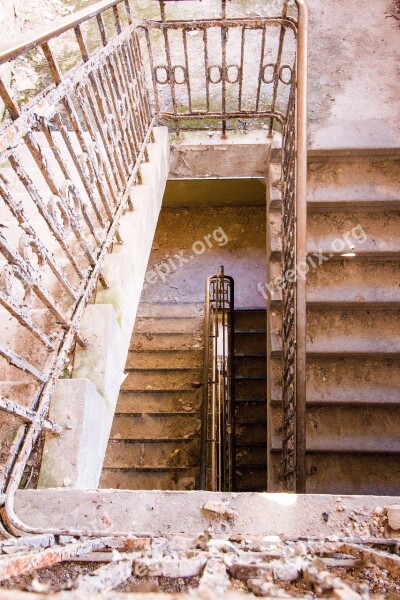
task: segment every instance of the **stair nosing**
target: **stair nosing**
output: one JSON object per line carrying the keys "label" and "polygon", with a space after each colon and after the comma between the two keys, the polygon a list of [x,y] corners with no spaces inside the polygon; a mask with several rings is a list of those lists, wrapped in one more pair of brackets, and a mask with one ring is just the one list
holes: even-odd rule
{"label": "stair nosing", "polygon": [[189,411],[185,412],[167,411],[162,412],[150,411],[144,411],[138,412],[140,411],[126,412],[115,412],[113,416],[125,416],[136,417],[144,415],[153,417],[172,416],[198,416],[202,412],[198,410],[199,411]]}
{"label": "stair nosing", "polygon": [[120,441],[131,443],[159,443],[161,444],[170,443],[174,444],[188,442],[196,440],[200,440],[199,436],[195,437],[183,438],[138,438],[134,437],[126,438],[118,437],[120,438],[115,438],[110,436],[109,442]]}
{"label": "stair nosing", "polygon": [[131,472],[129,471],[138,472],[165,472],[184,471],[191,470],[199,468],[198,464],[193,466],[189,466],[163,467],[103,467],[103,471],[118,472]]}

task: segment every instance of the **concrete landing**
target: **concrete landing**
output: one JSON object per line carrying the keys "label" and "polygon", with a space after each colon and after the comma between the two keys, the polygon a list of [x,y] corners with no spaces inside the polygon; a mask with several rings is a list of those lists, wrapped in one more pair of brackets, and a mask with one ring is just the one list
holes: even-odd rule
{"label": "concrete landing", "polygon": [[278,535],[287,537],[312,536],[391,536],[399,534],[389,530],[385,514],[388,506],[400,504],[400,497],[311,495],[248,493],[233,494],[196,491],[182,492],[102,490],[96,491],[62,490],[19,490],[16,499],[16,513],[27,524],[40,528],[76,528],[102,530],[106,533],[125,532],[132,534],[168,535],[175,534],[194,535],[207,530],[213,533],[253,535]]}
{"label": "concrete landing", "polygon": [[309,104],[308,108],[309,122],[309,147],[312,151],[321,149],[333,151],[355,148],[359,151],[379,148],[393,151],[400,148],[400,81],[398,69],[400,58],[400,36],[399,21],[389,16],[393,11],[393,3],[389,0],[309,0]]}

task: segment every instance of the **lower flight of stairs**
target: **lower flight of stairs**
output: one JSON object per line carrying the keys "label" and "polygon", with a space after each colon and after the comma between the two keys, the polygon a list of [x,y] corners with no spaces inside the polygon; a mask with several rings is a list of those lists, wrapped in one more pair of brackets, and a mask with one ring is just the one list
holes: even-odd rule
{"label": "lower flight of stairs", "polygon": [[203,350],[204,306],[192,304],[148,304],[140,303],[126,367],[126,378],[122,385],[102,473],[100,484],[101,488],[185,490],[198,488],[199,478],[201,415],[201,388],[203,372]]}
{"label": "lower flight of stairs", "polygon": [[[308,271],[307,280],[307,491],[314,493],[382,494],[395,495],[400,493],[400,188],[400,161],[377,159],[326,163],[315,161],[309,165],[308,190],[308,250],[311,257],[322,253],[327,259]],[[271,370],[271,404],[272,408],[271,445],[274,468],[275,489],[279,489],[281,425],[281,297],[277,289],[272,299],[270,316]],[[280,224],[281,205],[277,181],[279,172],[272,169],[273,193],[270,203],[271,275],[280,272]],[[363,232],[357,240],[352,233],[354,227]],[[344,248],[334,240],[345,240]]]}
{"label": "lower flight of stairs", "polygon": [[235,310],[234,356],[235,372],[236,458],[236,491],[266,491],[267,483],[267,424],[266,401],[266,313],[265,309],[245,309]]}

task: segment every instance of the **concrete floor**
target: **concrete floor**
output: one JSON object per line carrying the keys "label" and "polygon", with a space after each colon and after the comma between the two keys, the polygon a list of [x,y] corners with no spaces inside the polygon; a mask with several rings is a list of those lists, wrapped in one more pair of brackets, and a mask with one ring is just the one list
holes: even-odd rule
{"label": "concrete floor", "polygon": [[309,144],[310,148],[350,147],[365,148],[400,147],[400,22],[389,15],[393,14],[394,2],[389,0],[308,0],[310,13],[309,34]]}
{"label": "concrete floor", "polygon": [[[252,207],[174,208],[162,208],[147,270],[147,284],[142,293],[141,302],[204,302],[205,286],[206,278],[217,271],[224,264],[226,274],[235,277],[235,301],[237,307],[265,307],[265,301],[257,289],[257,283],[266,281],[265,221],[266,217],[265,208],[261,206]],[[222,181],[215,186],[224,186]]]}

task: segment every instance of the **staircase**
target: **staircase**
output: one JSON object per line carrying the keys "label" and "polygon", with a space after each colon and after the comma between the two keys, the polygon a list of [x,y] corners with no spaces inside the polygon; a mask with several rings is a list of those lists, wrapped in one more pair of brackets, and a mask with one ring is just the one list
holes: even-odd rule
{"label": "staircase", "polygon": [[243,309],[235,311],[234,351],[235,355],[235,406],[236,428],[236,491],[266,491],[267,483],[267,452],[266,425],[267,421],[266,404],[266,318],[265,309]]}
{"label": "staircase", "polygon": [[[316,161],[309,165],[308,192],[308,251],[318,266],[310,268],[307,278],[307,491],[317,493],[376,494],[398,494],[400,490],[400,373],[399,369],[400,337],[400,161],[377,159],[373,161],[323,163]],[[269,328],[271,349],[271,400],[272,408],[271,447],[273,455],[275,490],[278,482],[281,413],[280,409],[281,303],[280,291],[276,290],[272,298]],[[271,169],[270,229],[271,275],[278,272],[280,257],[279,213],[280,207],[278,170]],[[318,255],[321,251],[326,258],[319,266]],[[358,239],[351,233],[357,225],[357,229]]]}
{"label": "staircase", "polygon": [[121,388],[100,482],[101,488],[185,490],[198,488],[200,449],[200,427],[201,387],[203,372],[203,305],[189,304],[150,304],[140,303],[126,366],[126,377]]}

